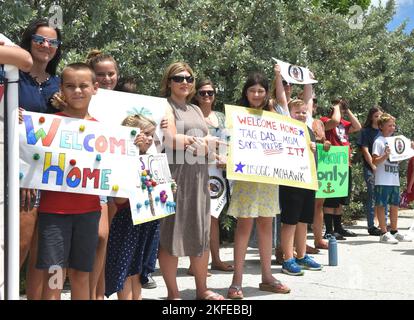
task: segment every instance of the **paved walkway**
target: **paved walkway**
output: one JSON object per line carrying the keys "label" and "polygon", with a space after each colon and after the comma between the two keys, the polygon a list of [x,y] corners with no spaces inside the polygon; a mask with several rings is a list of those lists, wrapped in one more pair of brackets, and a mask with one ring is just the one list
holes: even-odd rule
{"label": "paved walkway", "polygon": [[[323,271],[305,271],[305,275],[300,277],[290,276],[281,273],[281,266],[273,264],[272,268],[276,277],[285,283],[293,290],[288,295],[270,294],[258,290],[258,285],[261,279],[260,272],[260,266],[258,250],[254,248],[248,248],[243,285],[245,300],[276,300],[333,299],[367,299],[371,300],[386,299],[395,299],[399,300],[408,299],[414,299],[414,242],[404,243],[393,245],[379,243],[379,237],[369,236],[366,231],[366,224],[365,220],[359,220],[356,225],[348,228],[359,235],[354,238],[349,238],[345,241],[339,241],[339,264],[336,268],[328,266],[328,253],[324,249],[320,254],[314,255],[315,260],[325,265]],[[195,292],[194,278],[185,274],[190,263],[186,257],[179,260],[178,281],[183,299],[194,299]],[[231,283],[232,273],[216,271],[210,271],[214,274],[208,280],[208,286],[221,294],[225,295],[228,287]],[[143,299],[164,299],[167,293],[162,277],[159,272],[155,272],[154,278],[159,286],[155,289],[143,289]],[[399,225],[402,232],[406,233],[408,229],[414,222],[414,210],[400,211]],[[222,260],[232,263],[233,247],[226,247],[221,249]],[[70,299],[69,293],[65,292],[62,299]],[[312,245],[312,235],[308,234],[308,243]],[[116,295],[112,295],[109,299],[116,299]]]}

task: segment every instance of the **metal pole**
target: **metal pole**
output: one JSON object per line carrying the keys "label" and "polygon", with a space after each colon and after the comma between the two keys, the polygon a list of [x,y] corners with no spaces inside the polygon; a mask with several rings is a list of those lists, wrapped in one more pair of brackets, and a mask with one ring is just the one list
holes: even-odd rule
{"label": "metal pole", "polygon": [[5,224],[5,239],[7,242],[5,248],[5,296],[6,300],[19,300],[19,255],[20,247],[19,242],[20,234],[19,225],[20,227],[19,202],[19,145],[18,122],[18,82],[19,76],[18,69],[14,66],[6,65],[5,70],[8,81],[7,94],[5,108],[7,114],[5,124],[7,127],[7,139],[5,139],[5,150],[7,150],[5,161],[5,177],[7,180],[7,189],[5,189],[5,215],[7,224]]}

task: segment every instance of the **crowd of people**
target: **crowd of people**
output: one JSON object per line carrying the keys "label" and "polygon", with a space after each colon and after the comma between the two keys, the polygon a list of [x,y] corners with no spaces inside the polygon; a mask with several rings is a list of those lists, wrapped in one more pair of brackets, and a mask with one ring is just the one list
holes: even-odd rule
{"label": "crowd of people", "polygon": [[[334,99],[328,115],[316,120],[317,100],[311,84],[306,84],[293,99],[293,85],[283,79],[280,66],[274,65],[274,78],[271,84],[262,72],[247,74],[239,104],[244,107],[278,113],[305,123],[311,138],[310,148],[317,164],[316,143],[320,143],[326,151],[332,146],[347,146],[349,150],[349,180],[347,197],[326,199],[316,198],[315,191],[300,188],[235,180],[227,214],[237,219],[234,240],[234,266],[220,260],[219,221],[210,215],[209,165],[225,166],[223,156],[218,153],[219,146],[227,143],[220,140],[220,130],[225,129],[225,115],[213,109],[217,91],[211,79],[196,80],[194,71],[186,62],[175,62],[167,67],[161,80],[160,95],[168,100],[168,108],[161,125],[165,137],[163,150],[171,156],[170,171],[178,187],[175,194],[176,214],[157,220],[133,226],[128,199],[49,191],[21,190],[20,231],[20,267],[27,261],[26,293],[28,299],[60,299],[63,283],[69,277],[72,299],[103,299],[117,292],[119,300],[142,299],[142,288],[156,286],[151,276],[155,269],[157,260],[167,288],[167,299],[181,299],[176,267],[180,257],[189,257],[191,263],[188,273],[194,276],[196,289],[195,298],[203,300],[224,300],[223,296],[207,288],[209,255],[211,250],[211,269],[234,273],[226,297],[230,299],[243,299],[243,277],[246,252],[254,224],[258,240],[261,268],[261,279],[258,290],[287,295],[291,289],[273,276],[271,266],[273,253],[282,267],[282,273],[301,277],[305,270],[319,271],[323,266],[309,255],[328,248],[326,239],[332,235],[341,240],[357,235],[344,228],[342,222],[343,206],[349,205],[352,192],[350,135],[360,131],[357,144],[363,154],[365,179],[368,192],[366,208],[368,234],[380,237],[382,243],[395,243],[412,240],[398,231],[398,209],[400,198],[399,164],[389,160],[390,149],[384,138],[392,136],[395,130],[395,118],[381,111],[379,105],[370,109],[363,128],[345,98]],[[100,88],[137,93],[136,83],[130,79],[121,79],[118,65],[114,58],[97,50],[90,52],[84,62],[68,64],[58,76],[57,68],[62,56],[62,35],[58,29],[50,27],[46,20],[39,19],[31,23],[22,35],[20,48],[0,45],[0,64],[15,64],[20,69],[19,106],[26,111],[57,114],[61,116],[96,121],[88,112],[89,102]],[[156,125],[152,119],[137,114],[125,118],[121,125],[139,128],[141,133],[134,140],[141,155],[151,151]],[[414,162],[412,158],[409,163],[407,190],[410,200],[414,200]],[[52,266],[61,266],[60,285],[50,286],[50,278],[57,276],[48,272]],[[314,247],[306,245],[308,225],[313,227]],[[173,160],[184,152],[184,163]],[[279,239],[273,252],[274,233]],[[390,224],[388,229],[386,217],[389,211]],[[184,128],[178,128],[177,123],[184,124]]]}

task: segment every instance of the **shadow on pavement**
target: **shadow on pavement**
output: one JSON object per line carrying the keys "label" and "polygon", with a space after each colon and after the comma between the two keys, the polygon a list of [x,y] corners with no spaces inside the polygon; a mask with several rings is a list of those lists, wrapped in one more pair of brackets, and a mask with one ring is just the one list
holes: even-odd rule
{"label": "shadow on pavement", "polygon": [[394,252],[401,252],[402,255],[414,255],[414,249],[410,250],[391,250]]}

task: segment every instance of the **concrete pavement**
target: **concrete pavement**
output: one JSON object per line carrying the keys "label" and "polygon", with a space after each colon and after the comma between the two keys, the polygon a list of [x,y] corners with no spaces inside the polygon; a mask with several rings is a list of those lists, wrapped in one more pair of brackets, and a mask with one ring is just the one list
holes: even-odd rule
{"label": "concrete pavement", "polygon": [[[379,243],[379,237],[371,236],[366,232],[366,220],[361,220],[355,225],[348,228],[357,233],[357,237],[338,242],[339,265],[335,267],[328,266],[328,252],[322,249],[321,253],[313,256],[316,261],[325,265],[322,271],[305,271],[305,275],[298,277],[281,274],[281,266],[273,264],[272,269],[276,278],[288,285],[291,289],[291,293],[285,295],[263,292],[258,290],[258,285],[261,281],[258,248],[248,248],[243,281],[243,290],[246,300],[305,300],[309,299],[326,300],[350,300],[367,299],[371,300],[392,299],[402,300],[409,299],[414,299],[414,242],[402,243],[395,245]],[[183,299],[191,300],[195,298],[195,286],[193,277],[186,274],[189,263],[189,258],[180,258],[178,272],[178,281]],[[232,279],[232,273],[217,271],[210,271],[213,275],[208,278],[208,287],[225,296]],[[158,271],[153,275],[158,285],[156,289],[143,289],[143,299],[165,299],[167,291],[161,275]],[[405,234],[414,222],[414,210],[400,211],[399,230]],[[221,249],[221,256],[224,261],[231,263],[233,258],[233,247],[229,246]],[[308,245],[313,243],[312,234],[308,233]],[[64,292],[62,299],[70,299],[69,292]],[[116,295],[112,295],[110,299],[116,299]]]}

